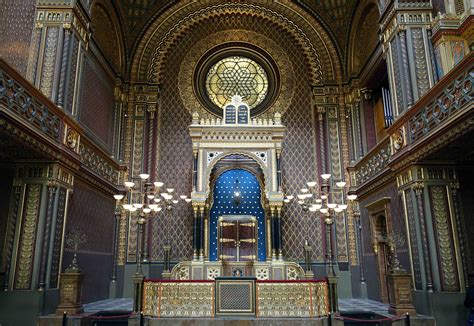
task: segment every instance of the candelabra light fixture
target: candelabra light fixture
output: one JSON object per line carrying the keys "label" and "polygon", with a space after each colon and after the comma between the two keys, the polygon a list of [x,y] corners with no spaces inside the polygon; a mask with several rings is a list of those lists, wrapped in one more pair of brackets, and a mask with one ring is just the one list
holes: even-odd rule
{"label": "candelabra light fixture", "polygon": [[[344,181],[337,181],[331,178],[331,174],[322,174],[321,177],[322,180],[320,190],[316,187],[318,183],[315,181],[306,182],[307,187],[301,189],[299,194],[296,197],[304,212],[317,213],[319,212],[324,218],[324,222],[326,226],[326,241],[329,240],[327,247],[328,248],[326,257],[329,264],[328,275],[335,276],[334,267],[333,241],[332,228],[336,215],[344,212],[348,207],[347,201],[353,201],[357,199],[357,195],[354,194],[346,195],[344,191],[346,184]],[[293,196],[286,196],[284,201],[288,203],[293,199]]]}
{"label": "candelabra light fixture", "polygon": [[[139,174],[139,182],[128,181],[124,182],[125,190],[125,194],[119,194],[113,195],[117,202],[116,209],[116,216],[120,216],[120,211],[123,209],[131,214],[135,213],[138,214],[137,260],[137,265],[136,274],[142,274],[142,262],[148,261],[148,254],[144,245],[145,238],[144,235],[144,226],[151,215],[159,213],[164,208],[168,211],[172,210],[173,205],[178,204],[180,198],[189,204],[192,200],[185,195],[177,196],[173,188],[169,188],[163,189],[165,183],[158,181],[154,182],[150,181],[150,174]],[[116,225],[116,241],[118,237],[118,229]],[[167,246],[170,238],[166,236]],[[126,198],[127,203],[121,201]],[[116,224],[118,221],[116,218]]]}

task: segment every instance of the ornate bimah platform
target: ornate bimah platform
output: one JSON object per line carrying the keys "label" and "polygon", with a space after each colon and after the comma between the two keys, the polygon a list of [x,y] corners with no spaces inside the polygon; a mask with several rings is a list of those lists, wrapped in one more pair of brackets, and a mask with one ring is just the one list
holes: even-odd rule
{"label": "ornate bimah platform", "polygon": [[[224,314],[215,314],[218,310],[216,297],[218,281],[227,286],[231,281],[238,285],[239,282],[248,282],[250,278],[242,278],[236,277],[213,281],[205,281],[191,280],[185,281],[145,280],[144,285],[142,306],[144,315],[156,318],[213,318]],[[327,280],[265,281],[252,279],[254,286],[254,315],[258,318],[314,318],[327,317],[329,313]],[[227,311],[226,315],[235,315],[231,311]],[[248,309],[251,315],[253,309]],[[230,298],[220,298],[225,300]]]}

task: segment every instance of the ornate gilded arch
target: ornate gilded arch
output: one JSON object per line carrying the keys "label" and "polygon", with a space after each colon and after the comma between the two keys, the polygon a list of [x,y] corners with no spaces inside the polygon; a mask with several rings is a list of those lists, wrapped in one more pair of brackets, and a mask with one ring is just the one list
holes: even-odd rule
{"label": "ornate gilded arch", "polygon": [[367,61],[377,45],[379,32],[379,25],[378,21],[380,17],[379,4],[377,0],[364,0],[360,2],[355,10],[352,21],[349,35],[348,48],[347,73],[348,76],[359,74],[364,65]]}
{"label": "ornate gilded arch", "polygon": [[91,21],[93,32],[92,36],[107,59],[118,74],[124,74],[126,69],[126,60],[125,53],[124,34],[122,29],[122,25],[115,11],[111,2],[106,0],[94,0],[94,1],[91,7]]}
{"label": "ornate gilded arch", "polygon": [[333,40],[319,22],[310,15],[290,1],[274,2],[267,2],[261,1],[249,3],[234,2],[228,3],[221,3],[215,0],[186,3],[178,3],[152,22],[135,47],[131,69],[131,80],[136,81],[160,84],[163,77],[163,72],[168,55],[175,44],[189,31],[199,24],[216,17],[232,15],[241,15],[261,18],[263,23],[267,23],[286,32],[299,46],[306,60],[310,82],[314,85],[322,84],[328,82],[342,82],[342,76],[341,61]]}
{"label": "ornate gilded arch", "polygon": [[[269,174],[268,169],[262,162],[255,154],[248,151],[240,150],[227,150],[216,157],[209,165],[206,170],[205,178],[206,182],[206,187],[205,192],[208,197],[212,192],[212,183],[211,177],[214,169],[217,164],[223,159],[229,156],[234,155],[240,155],[248,158],[254,161],[259,167],[261,171],[262,175],[261,184],[263,194],[264,193],[268,192],[269,186],[269,182],[271,182],[271,178]],[[263,199],[266,196],[262,196]]]}

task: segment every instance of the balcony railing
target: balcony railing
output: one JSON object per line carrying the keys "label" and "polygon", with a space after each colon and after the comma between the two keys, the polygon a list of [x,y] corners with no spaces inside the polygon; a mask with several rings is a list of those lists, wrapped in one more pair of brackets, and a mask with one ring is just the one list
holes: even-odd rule
{"label": "balcony railing", "polygon": [[119,171],[124,169],[109,154],[95,144],[94,140],[85,134],[84,130],[76,120],[58,107],[4,61],[0,59],[0,115],[6,118],[3,123],[12,122],[35,139],[48,147],[56,154],[56,158],[62,159],[69,164],[79,162],[89,171],[113,185],[118,184]]}
{"label": "balcony railing", "polygon": [[[474,53],[472,52],[432,88],[413,106],[396,119],[392,126],[387,129],[387,136],[380,141],[377,145],[350,169],[352,186],[359,188],[387,172],[394,166],[400,167],[413,161],[422,159],[442,146],[442,139],[447,143],[465,132],[471,130],[473,125],[474,105],[473,99],[474,91]],[[433,143],[436,138],[436,145],[430,146],[429,144]],[[450,129],[456,131],[449,134]]]}

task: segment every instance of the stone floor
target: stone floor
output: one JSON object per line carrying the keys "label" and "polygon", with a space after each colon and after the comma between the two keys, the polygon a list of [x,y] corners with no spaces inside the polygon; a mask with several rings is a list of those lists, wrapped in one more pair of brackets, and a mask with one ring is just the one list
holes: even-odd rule
{"label": "stone floor", "polygon": [[[388,313],[388,305],[380,302],[366,299],[339,299],[339,309],[341,313],[352,312],[372,312],[386,317],[393,316]],[[133,310],[133,303],[131,298],[122,298],[120,299],[108,299],[87,304],[84,305],[84,309],[85,313],[93,313],[98,311],[117,310]]]}
{"label": "stone floor", "polygon": [[[328,325],[327,318],[313,319],[259,319],[251,318],[247,319],[229,318],[201,319],[183,319],[179,318],[167,319],[147,318],[146,325],[150,326],[155,325],[161,325],[165,326],[172,325],[201,326],[261,326],[288,326],[292,325],[299,326],[319,325],[323,326]],[[383,318],[395,316],[388,313],[388,305],[380,302],[366,299],[339,299],[339,310],[342,315],[347,315],[360,314],[365,312],[370,313],[375,313]],[[84,315],[90,315],[100,311],[132,311],[133,307],[133,302],[131,298],[121,298],[119,299],[108,299],[86,304],[84,306]],[[59,316],[53,317],[44,316],[39,319],[39,326],[52,326],[61,325]],[[423,316],[418,316],[412,320],[411,325],[434,325],[434,318]],[[77,326],[81,325],[81,316],[71,316],[68,320],[68,325],[73,326]],[[405,321],[401,320],[396,322],[379,324],[378,325],[387,325],[400,326],[405,325]],[[139,325],[138,319],[131,318],[128,325]],[[332,324],[334,326],[344,325],[343,321],[335,319]],[[364,323],[357,323],[357,325],[377,325],[372,323],[368,324]]]}
{"label": "stone floor", "polygon": [[90,313],[94,313],[99,311],[120,310],[126,310],[133,311],[133,300],[130,298],[120,298],[118,299],[108,299],[90,303],[84,305],[84,312],[89,314]]}

